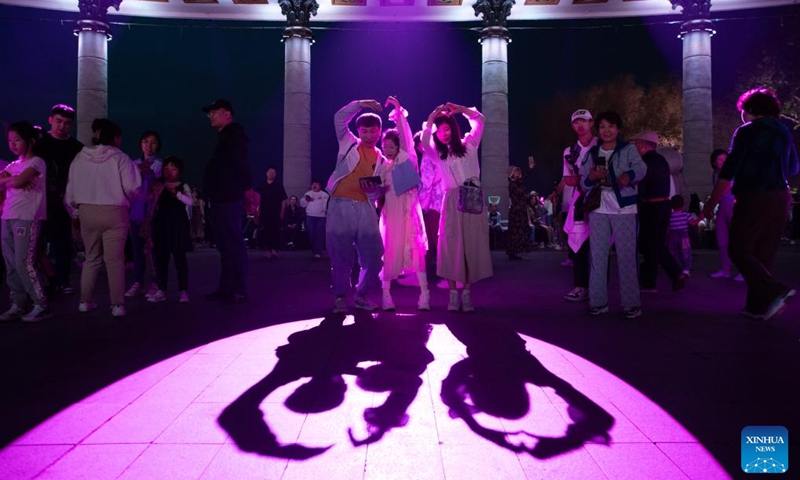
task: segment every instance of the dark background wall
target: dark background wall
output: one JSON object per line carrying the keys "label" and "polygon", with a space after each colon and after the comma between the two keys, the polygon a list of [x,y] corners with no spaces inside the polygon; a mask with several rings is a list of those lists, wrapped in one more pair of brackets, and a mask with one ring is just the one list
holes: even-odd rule
{"label": "dark background wall", "polygon": [[[156,129],[163,135],[163,155],[175,154],[187,160],[187,181],[197,186],[217,136],[199,107],[221,96],[233,101],[237,120],[244,125],[251,139],[250,159],[255,183],[261,182],[267,165],[282,163],[283,73],[284,55],[280,23],[175,21],[112,16],[114,38],[109,44],[109,116],[125,130],[123,148],[132,157],[138,156],[138,136],[144,129]],[[632,73],[643,86],[652,79],[681,75],[681,41],[677,39],[679,15],[644,19],[511,23],[513,41],[509,46],[510,132],[510,163],[522,165],[529,154],[536,156],[538,168],[529,186],[547,192],[560,173],[560,152],[571,139],[569,112],[584,105],[570,106],[568,111],[541,111],[555,95],[572,93],[624,73]],[[389,95],[397,95],[409,111],[412,127],[416,129],[436,105],[449,101],[479,108],[481,99],[481,50],[476,29],[480,24],[315,24],[312,62],[312,177],[326,179],[337,153],[331,118],[337,109],[352,99],[374,98],[382,102]],[[4,68],[0,80],[0,123],[24,119],[46,126],[50,105],[63,102],[75,105],[77,38],[72,33],[77,14],[0,6],[0,44],[4,45]],[[765,9],[727,14],[741,19],[718,22],[713,44],[715,102],[729,99],[742,58],[768,41],[771,30],[783,26],[782,14],[797,15],[797,8]],[[543,124],[554,122],[564,126],[555,137],[541,134]],[[0,157],[8,159],[10,152],[3,147]]]}

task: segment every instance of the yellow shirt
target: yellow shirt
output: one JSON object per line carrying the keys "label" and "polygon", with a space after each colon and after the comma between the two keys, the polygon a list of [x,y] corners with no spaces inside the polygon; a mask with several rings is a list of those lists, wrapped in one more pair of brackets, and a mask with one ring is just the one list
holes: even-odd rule
{"label": "yellow shirt", "polygon": [[378,151],[374,148],[368,148],[360,144],[358,148],[359,157],[359,161],[355,169],[349,174],[341,179],[332,193],[330,197],[337,198],[346,198],[358,201],[367,202],[368,198],[360,186],[359,179],[365,177],[369,177],[374,176],[374,172],[378,157]]}

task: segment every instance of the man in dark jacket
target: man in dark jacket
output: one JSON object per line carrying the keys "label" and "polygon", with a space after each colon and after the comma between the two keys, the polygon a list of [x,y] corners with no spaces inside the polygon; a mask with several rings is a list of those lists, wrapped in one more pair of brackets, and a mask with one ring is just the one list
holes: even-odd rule
{"label": "man in dark jacket", "polygon": [[670,186],[671,174],[669,165],[666,159],[656,151],[658,136],[655,131],[644,131],[634,136],[631,140],[647,166],[647,175],[638,185],[639,203],[638,210],[640,226],[639,237],[639,249],[643,256],[643,261],[640,267],[640,290],[644,292],[656,292],[656,280],[659,263],[672,282],[673,290],[679,290],[684,287],[687,277],[683,274],[679,265],[669,252],[666,242],[671,213],[670,198]]}
{"label": "man in dark jacket", "polygon": [[223,99],[219,99],[201,109],[208,115],[211,126],[219,131],[218,141],[204,174],[204,189],[209,205],[210,218],[215,236],[215,242],[221,256],[221,271],[219,289],[205,296],[207,300],[218,301],[229,304],[243,303],[247,301],[245,280],[247,269],[247,256],[245,244],[242,235],[242,221],[244,217],[244,194],[251,186],[250,169],[247,158],[248,152],[248,139],[241,124],[233,122],[234,111],[230,101]]}

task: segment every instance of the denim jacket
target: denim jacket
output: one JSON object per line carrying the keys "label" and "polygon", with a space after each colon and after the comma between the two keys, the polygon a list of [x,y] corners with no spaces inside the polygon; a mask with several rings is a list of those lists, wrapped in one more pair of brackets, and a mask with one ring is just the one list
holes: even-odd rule
{"label": "denim jacket", "polygon": [[[610,159],[607,160],[610,181],[620,208],[636,204],[638,191],[636,186],[646,175],[647,167],[634,146],[619,140]],[[589,180],[589,174],[595,166],[595,159],[599,156],[600,142],[588,151],[582,160],[579,173],[581,177],[581,188],[588,191],[597,186],[597,181]],[[617,183],[617,177],[623,173],[627,173],[630,179],[629,185],[623,187]]]}

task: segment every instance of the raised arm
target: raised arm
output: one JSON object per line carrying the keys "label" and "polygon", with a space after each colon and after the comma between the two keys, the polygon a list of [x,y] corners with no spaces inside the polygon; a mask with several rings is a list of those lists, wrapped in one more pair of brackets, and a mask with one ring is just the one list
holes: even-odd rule
{"label": "raised arm", "polygon": [[350,102],[337,111],[334,117],[334,122],[336,131],[337,139],[340,143],[345,139],[351,137],[354,142],[356,138],[349,129],[349,124],[361,109],[370,109],[378,112],[382,111],[381,104],[374,100],[357,100]]}
{"label": "raised arm", "polygon": [[391,96],[386,100],[386,106],[391,105],[395,107],[389,115],[390,120],[394,122],[397,127],[400,143],[399,147],[401,151],[405,152],[408,158],[411,159],[416,167],[417,163],[417,155],[414,148],[413,137],[407,118],[408,112],[403,108],[395,97]]}
{"label": "raised arm", "polygon": [[438,158],[438,154],[432,140],[432,131],[435,119],[445,111],[446,107],[444,104],[438,106],[432,111],[424,125],[421,138],[421,143],[425,156],[432,158]]}
{"label": "raised arm", "polygon": [[469,108],[453,103],[447,103],[446,108],[452,113],[459,113],[465,116],[469,122],[471,127],[471,131],[465,135],[465,143],[471,142],[474,147],[478,148],[482,138],[482,135],[486,119],[484,115],[474,107]]}

